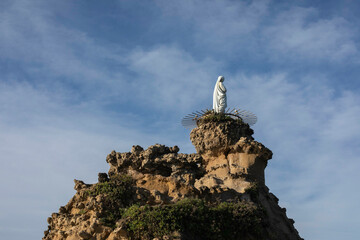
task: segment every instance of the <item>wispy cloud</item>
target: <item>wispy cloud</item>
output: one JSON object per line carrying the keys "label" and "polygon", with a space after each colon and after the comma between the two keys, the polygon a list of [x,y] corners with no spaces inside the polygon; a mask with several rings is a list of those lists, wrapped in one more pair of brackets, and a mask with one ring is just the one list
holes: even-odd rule
{"label": "wispy cloud", "polygon": [[209,98],[209,93],[201,90],[211,88],[214,80],[214,76],[218,75],[218,70],[222,63],[210,59],[196,60],[188,53],[175,47],[163,47],[152,49],[148,51],[137,49],[129,55],[129,68],[133,71],[137,73],[134,86],[139,92],[138,98],[146,100],[145,104],[150,104],[152,108],[159,110],[164,109],[176,109],[181,111],[185,110],[189,111],[201,101],[205,100],[205,96]]}
{"label": "wispy cloud", "polygon": [[[303,230],[305,238],[330,238],[337,233],[335,228],[331,229],[329,225],[335,226],[340,224],[344,221],[354,222],[359,212],[353,208],[360,197],[357,192],[351,192],[351,199],[344,200],[343,194],[351,190],[351,183],[360,181],[356,173],[360,168],[358,157],[360,150],[355,147],[360,143],[359,130],[357,126],[360,119],[360,96],[352,92],[345,91],[336,96],[330,86],[291,83],[285,74],[249,76],[241,74],[233,78],[232,90],[240,95],[234,96],[232,100],[234,104],[243,102],[260,114],[260,119],[258,125],[254,127],[259,140],[273,150],[274,156],[267,169],[267,179],[268,185],[280,198],[281,203],[288,207],[289,216],[295,216],[298,222],[296,226]],[[338,208],[334,209],[338,204],[338,202],[348,202]],[[328,224],[323,223],[327,218],[333,219]],[[308,213],[316,211],[315,216]],[[338,217],[342,215],[345,219]],[[317,230],[322,227],[322,231]]]}
{"label": "wispy cloud", "polygon": [[279,54],[283,57],[287,58],[291,57],[308,58],[314,61],[321,59],[328,59],[332,61],[338,62],[348,58],[358,55],[358,49],[354,40],[355,34],[354,30],[349,22],[340,17],[322,18],[318,18],[318,10],[311,8],[294,7],[286,11],[282,12],[276,17],[274,22],[268,27],[264,29],[265,36],[270,48],[275,56]]}
{"label": "wispy cloud", "polygon": [[121,73],[108,68],[113,65],[121,69],[122,61],[122,49],[118,46],[104,47],[98,44],[85,33],[74,28],[69,28],[64,26],[56,20],[55,12],[49,11],[47,3],[39,1],[32,2],[22,1],[14,1],[9,4],[6,12],[2,13],[0,24],[0,30],[2,33],[2,38],[0,38],[0,47],[2,54],[0,58],[7,61],[12,60],[15,64],[19,64],[24,75],[23,78],[30,78],[33,84],[50,86],[54,88],[66,86],[68,89],[77,88],[76,93],[81,95],[72,97],[83,97],[87,96],[87,92],[91,92],[92,98],[97,98],[104,94],[116,94],[116,86],[120,83],[124,84],[125,82]]}
{"label": "wispy cloud", "polygon": [[[268,186],[280,199],[281,205],[287,207],[289,217],[293,217],[302,236],[311,239],[339,239],[342,235],[356,240],[359,213],[356,207],[360,197],[352,185],[360,180],[357,173],[360,169],[357,159],[359,143],[360,97],[356,89],[338,87],[343,85],[330,70],[318,67],[323,64],[346,72],[347,65],[356,66],[358,57],[357,39],[359,33],[345,16],[324,16],[319,8],[289,4],[277,9],[274,1],[216,1],[208,2],[195,0],[172,3],[157,1],[154,17],[149,24],[156,33],[166,36],[161,42],[144,46],[117,43],[97,33],[102,26],[94,25],[92,34],[63,20],[70,11],[73,19],[83,20],[91,16],[84,10],[98,7],[91,4],[77,8],[75,2],[8,1],[0,15],[0,62],[0,122],[1,182],[1,190],[4,195],[1,206],[1,235],[20,239],[41,237],[47,216],[71,197],[72,179],[79,178],[89,182],[95,181],[97,171],[108,171],[104,156],[112,150],[128,151],[133,143],[147,146],[155,143],[178,144],[184,152],[194,151],[188,138],[188,131],[181,128],[180,119],[186,113],[211,106],[212,89],[218,75],[225,75],[229,105],[241,107],[252,111],[258,115],[259,121],[254,127],[256,139],[274,151],[274,159],[270,161],[266,173]],[[127,34],[134,39],[144,37],[139,29],[133,29],[137,22],[136,17],[131,20],[131,28],[114,14],[108,23],[116,34]],[[118,0],[117,5],[111,5],[112,13],[125,9],[135,16],[142,14]],[[350,83],[356,84],[357,77],[353,70]],[[293,70],[305,65],[309,67],[303,71]],[[148,31],[145,36],[157,38]],[[347,235],[337,229],[348,230]]]}
{"label": "wispy cloud", "polygon": [[159,5],[163,10],[164,16],[178,16],[181,20],[181,24],[187,24],[192,31],[189,33],[193,36],[195,47],[202,49],[211,49],[211,53],[231,53],[235,51],[247,49],[250,44],[252,48],[256,42],[255,37],[261,23],[264,19],[268,12],[268,7],[269,1],[265,0],[259,1],[240,1],[236,2],[232,1],[212,1],[206,4],[202,1],[190,1],[182,1],[175,4],[167,1],[157,1]]}
{"label": "wispy cloud", "polygon": [[340,16],[324,16],[320,14],[320,10],[310,7],[300,7],[292,4],[284,5],[279,9],[273,7],[274,3],[270,1],[244,1],[240,2],[228,1],[213,1],[207,4],[202,1],[184,1],[174,4],[164,1],[157,1],[162,10],[165,18],[169,16],[177,24],[185,25],[190,29],[188,33],[192,38],[192,42],[197,50],[218,56],[250,62],[259,59],[272,62],[297,61],[307,60],[317,64],[321,61],[337,63],[345,60],[358,64],[359,52],[357,45],[357,27],[344,17]]}
{"label": "wispy cloud", "polygon": [[107,172],[108,167],[105,161],[106,155],[114,149],[118,151],[129,151],[132,145],[139,144],[146,147],[163,139],[160,135],[145,133],[138,127],[140,120],[136,116],[129,114],[120,117],[109,112],[105,112],[95,106],[70,105],[63,102],[63,96],[56,96],[41,89],[36,89],[26,84],[2,84],[0,88],[0,142],[1,162],[0,179],[2,183],[0,189],[5,194],[1,202],[0,233],[8,239],[12,235],[14,239],[38,239],[46,227],[46,217],[68,201],[73,193],[73,178],[82,179],[88,182],[96,182],[97,172]]}

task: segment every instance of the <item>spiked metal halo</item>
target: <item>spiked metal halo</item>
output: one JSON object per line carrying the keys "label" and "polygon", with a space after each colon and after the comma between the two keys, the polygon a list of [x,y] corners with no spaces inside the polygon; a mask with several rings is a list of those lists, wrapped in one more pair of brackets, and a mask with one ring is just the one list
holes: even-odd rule
{"label": "spiked metal halo", "polygon": [[[246,110],[243,110],[234,108],[232,109],[228,108],[223,114],[234,119],[238,119],[243,120],[241,121],[250,125],[254,125],[257,121],[257,119],[256,115]],[[204,110],[196,111],[192,113],[187,115],[183,118],[181,122],[184,127],[190,129],[197,127],[198,125],[199,120],[200,120],[211,114],[215,114],[213,110],[205,109],[207,110]]]}

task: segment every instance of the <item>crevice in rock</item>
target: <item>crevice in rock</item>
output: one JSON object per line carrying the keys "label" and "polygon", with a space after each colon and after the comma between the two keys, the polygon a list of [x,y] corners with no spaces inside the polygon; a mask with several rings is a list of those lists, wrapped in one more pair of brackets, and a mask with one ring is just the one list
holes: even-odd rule
{"label": "crevice in rock", "polygon": [[231,150],[230,149],[226,149],[224,152],[224,155],[227,162],[228,173],[230,174],[231,172],[230,167],[230,163],[228,158],[228,154],[229,154]]}

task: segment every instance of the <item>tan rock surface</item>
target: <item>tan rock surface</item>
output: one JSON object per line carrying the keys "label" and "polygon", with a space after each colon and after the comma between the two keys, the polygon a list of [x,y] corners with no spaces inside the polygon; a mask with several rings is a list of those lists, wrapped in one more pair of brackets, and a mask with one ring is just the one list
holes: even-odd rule
{"label": "tan rock surface", "polygon": [[[172,147],[156,144],[145,150],[139,146],[133,146],[130,152],[120,153],[114,151],[109,154],[106,159],[110,166],[108,174],[99,173],[99,183],[93,184],[86,184],[81,181],[75,180],[75,187],[76,193],[66,206],[62,207],[48,219],[49,227],[45,233],[44,240],[57,239],[72,239],[111,240],[130,239],[131,234],[126,227],[126,219],[117,219],[115,225],[111,227],[104,223],[104,216],[109,217],[111,211],[136,204],[143,206],[155,206],[174,203],[185,198],[200,198],[210,202],[237,201],[246,201],[262,207],[267,214],[263,224],[268,239],[301,239],[293,225],[293,220],[287,218],[285,210],[278,206],[278,199],[270,193],[265,185],[264,171],[267,165],[267,161],[272,158],[272,152],[260,143],[255,141],[252,137],[253,131],[248,125],[232,121],[216,123],[205,123],[192,130],[190,138],[198,153],[194,154],[188,154],[178,153],[179,149],[177,146]],[[122,202],[111,200],[108,193],[102,193],[102,187],[107,188],[111,186],[113,179],[124,174],[131,177],[133,183],[130,189],[124,188],[128,194]],[[162,239],[193,239],[185,233],[175,232],[171,235],[164,235]]]}

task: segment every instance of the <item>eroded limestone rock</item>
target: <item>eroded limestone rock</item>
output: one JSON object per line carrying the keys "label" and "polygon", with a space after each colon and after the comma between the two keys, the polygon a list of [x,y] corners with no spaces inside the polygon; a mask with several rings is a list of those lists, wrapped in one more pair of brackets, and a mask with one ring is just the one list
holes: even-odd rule
{"label": "eroded limestone rock", "polygon": [[216,155],[220,153],[226,152],[230,146],[237,143],[241,137],[252,139],[253,130],[249,126],[248,124],[240,124],[235,121],[225,121],[223,122],[210,122],[202,124],[196,128],[193,129],[190,134],[190,139],[196,150],[200,154],[208,153]]}
{"label": "eroded limestone rock", "polygon": [[108,174],[100,172],[97,184],[87,184],[78,180],[74,180],[76,193],[66,206],[62,207],[48,219],[49,227],[45,233],[44,240],[57,239],[88,239],[95,240],[148,239],[150,235],[155,239],[203,239],[199,236],[193,236],[191,232],[182,232],[178,229],[162,236],[147,232],[143,237],[134,234],[128,225],[133,219],[122,215],[125,210],[134,205],[160,208],[173,205],[183,199],[201,199],[208,203],[210,207],[222,202],[237,203],[243,204],[251,209],[263,209],[267,212],[257,220],[257,224],[262,227],[262,238],[256,237],[251,233],[243,235],[241,239],[301,239],[293,225],[294,221],[287,218],[285,210],[278,206],[278,199],[271,193],[265,185],[264,171],[268,161],[272,156],[272,152],[252,137],[253,131],[248,125],[233,121],[211,122],[202,124],[191,132],[190,137],[198,153],[193,154],[179,153],[179,148],[156,144],[145,149],[139,146],[133,146],[130,152],[121,153],[113,151],[105,158],[110,166]]}

